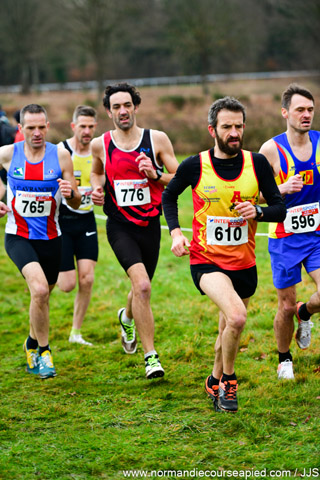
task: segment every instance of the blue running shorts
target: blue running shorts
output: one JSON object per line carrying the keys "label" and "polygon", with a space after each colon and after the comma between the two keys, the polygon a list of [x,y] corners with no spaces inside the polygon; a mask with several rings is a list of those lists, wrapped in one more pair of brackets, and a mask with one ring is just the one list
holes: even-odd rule
{"label": "blue running shorts", "polygon": [[308,233],[294,234],[290,236],[278,239],[269,238],[268,248],[270,254],[273,279],[274,286],[279,289],[287,288],[295,285],[301,281],[301,270],[303,265],[307,273],[311,272],[320,268],[320,236],[313,231]]}

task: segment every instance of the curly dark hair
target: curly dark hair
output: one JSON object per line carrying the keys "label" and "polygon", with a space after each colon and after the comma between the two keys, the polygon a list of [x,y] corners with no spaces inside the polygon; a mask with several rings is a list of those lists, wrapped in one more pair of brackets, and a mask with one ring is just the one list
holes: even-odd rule
{"label": "curly dark hair", "polygon": [[110,110],[110,96],[118,92],[128,92],[131,96],[134,106],[140,105],[141,101],[141,97],[139,92],[138,92],[134,86],[124,82],[125,83],[119,83],[112,85],[107,86],[104,93],[105,93],[103,99],[103,104],[106,109]]}

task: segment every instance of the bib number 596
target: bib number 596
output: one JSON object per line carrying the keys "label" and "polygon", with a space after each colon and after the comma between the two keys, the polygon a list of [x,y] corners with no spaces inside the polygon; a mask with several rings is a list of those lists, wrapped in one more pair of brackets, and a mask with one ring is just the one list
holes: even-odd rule
{"label": "bib number 596", "polygon": [[316,202],[312,204],[306,204],[293,207],[287,210],[287,214],[284,223],[284,228],[286,233],[305,233],[314,231],[318,228],[320,221],[320,215],[319,202]]}
{"label": "bib number 596", "polygon": [[315,226],[315,220],[313,216],[314,215],[305,216],[299,215],[301,216],[292,216],[291,222],[291,226],[293,230],[299,230],[300,228],[305,229],[309,226],[311,228]]}

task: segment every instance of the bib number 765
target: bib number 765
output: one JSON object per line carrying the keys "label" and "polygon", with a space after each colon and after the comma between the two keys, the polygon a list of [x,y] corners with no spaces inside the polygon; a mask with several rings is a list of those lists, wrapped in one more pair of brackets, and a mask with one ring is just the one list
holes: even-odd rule
{"label": "bib number 765", "polygon": [[41,192],[41,193],[17,191],[15,201],[15,208],[19,215],[26,217],[40,217],[49,216],[51,211],[52,201],[52,197],[50,193],[46,192]]}

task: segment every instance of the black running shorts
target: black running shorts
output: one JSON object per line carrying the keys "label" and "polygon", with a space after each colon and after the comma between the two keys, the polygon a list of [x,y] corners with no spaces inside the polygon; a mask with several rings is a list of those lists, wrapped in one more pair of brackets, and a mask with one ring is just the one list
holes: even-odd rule
{"label": "black running shorts", "polygon": [[161,231],[159,217],[150,221],[148,227],[142,227],[132,223],[129,224],[120,222],[108,217],[106,227],[108,240],[120,264],[126,272],[133,265],[139,263],[143,263],[151,281],[154,274],[158,260],[159,255]]}
{"label": "black running shorts", "polygon": [[59,222],[62,234],[62,255],[60,269],[61,272],[75,270],[74,256],[77,260],[84,259],[89,259],[95,261],[98,259],[98,240],[97,229],[94,212],[83,214],[79,214],[67,216],[62,216],[59,218]]}
{"label": "black running shorts", "polygon": [[251,297],[254,294],[257,287],[258,278],[257,277],[257,271],[256,266],[247,269],[239,270],[225,270],[213,264],[195,264],[191,265],[190,264],[191,274],[195,285],[202,295],[206,294],[201,290],[200,285],[200,280],[203,274],[207,273],[218,272],[223,273],[229,277],[232,282],[234,288],[238,295],[243,299]]}
{"label": "black running shorts", "polygon": [[49,285],[54,285],[58,278],[61,255],[61,236],[55,238],[50,240],[30,240],[20,236],[11,234],[5,234],[5,248],[9,257],[16,265],[20,271],[20,273],[24,266],[31,262],[35,262],[39,263],[44,272]]}

